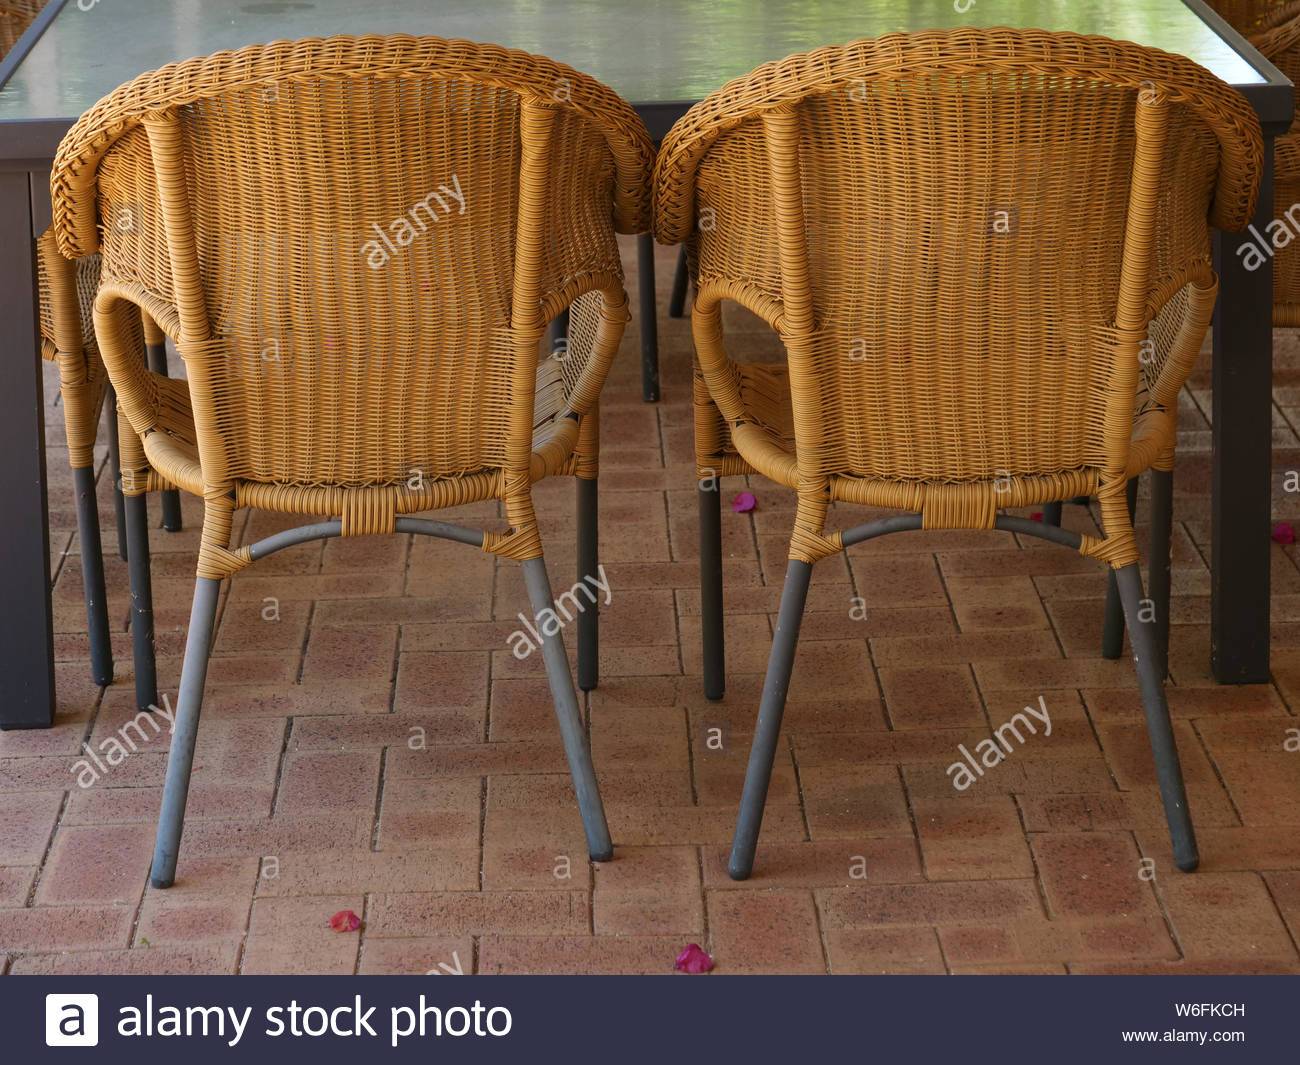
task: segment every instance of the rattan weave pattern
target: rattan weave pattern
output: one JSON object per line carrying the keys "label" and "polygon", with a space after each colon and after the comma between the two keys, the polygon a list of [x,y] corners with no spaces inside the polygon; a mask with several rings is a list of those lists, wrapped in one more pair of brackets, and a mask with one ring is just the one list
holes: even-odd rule
{"label": "rattan weave pattern", "polygon": [[70,464],[74,468],[91,467],[99,414],[108,386],[108,379],[99,355],[93,328],[93,302],[100,275],[99,255],[89,256],[77,262],[68,261],[59,253],[51,229],[37,241],[38,285],[42,356],[58,365]]}
{"label": "rattan weave pattern", "polygon": [[[1244,97],[1185,58],[1113,40],[1037,31],[963,29],[889,36],[789,57],[726,85],[690,111],[661,146],[655,181],[655,233],[661,242],[686,241],[697,292],[693,318],[697,357],[697,464],[700,474],[759,471],[800,492],[791,557],[811,562],[840,548],[824,528],[826,506],[835,499],[922,512],[926,527],[992,527],[996,509],[1099,494],[1105,537],[1086,537],[1082,550],[1119,567],[1137,558],[1123,493],[1128,478],[1151,466],[1167,470],[1173,461],[1175,400],[1208,326],[1217,285],[1211,266],[1209,226],[1240,230],[1252,216],[1263,146],[1258,121]],[[733,362],[724,345],[720,306],[733,299],[768,321],[787,346],[789,373]]]}
{"label": "rattan weave pattern", "polygon": [[[70,465],[74,469],[92,466],[101,410],[110,382],[100,355],[93,320],[93,308],[101,277],[101,257],[97,254],[72,262],[60,254],[51,227],[37,240],[38,294],[42,357],[57,364]],[[153,323],[134,314],[123,319],[123,344],[140,351],[146,334],[156,329]],[[161,478],[155,478],[153,489],[173,487]]]}
{"label": "rattan weave pattern", "polygon": [[[1278,42],[1294,35],[1294,30],[1289,28],[1296,15],[1300,13],[1300,0],[1208,0],[1209,6],[1252,42]],[[1290,73],[1284,69],[1284,73],[1291,77]]]}
{"label": "rattan weave pattern", "polygon": [[48,0],[3,0],[0,4],[0,58],[4,57],[13,47],[45,6]]}
{"label": "rattan weave pattern", "polygon": [[[1275,326],[1300,326],[1300,133],[1297,119],[1288,132],[1275,139],[1273,216],[1292,236],[1284,243],[1274,244],[1273,317]],[[1293,83],[1300,84],[1300,0],[1210,0],[1212,5]]]}
{"label": "rattan weave pattern", "polygon": [[[138,492],[160,474],[207,500],[199,576],[222,577],[248,563],[247,553],[228,551],[231,508],[243,505],[343,517],[345,535],[392,531],[395,516],[485,498],[504,499],[511,531],[487,536],[485,549],[520,559],[541,554],[528,490],[533,479],[563,471],[595,476],[595,400],[628,316],[615,233],[647,229],[652,145],[636,113],[609,89],[565,65],[500,47],[432,38],[366,36],[282,41],[172,64],[121,87],[83,115],[62,143],[52,177],[56,235],[67,256],[103,252],[103,279],[95,315],[101,346],[137,445],[123,444],[124,479]],[[143,308],[175,341],[187,367],[188,385],[152,375],[122,340],[120,310],[131,303]],[[538,354],[547,323],[573,303],[570,344],[558,373]],[[551,413],[538,424],[533,415],[536,390],[551,396]]]}

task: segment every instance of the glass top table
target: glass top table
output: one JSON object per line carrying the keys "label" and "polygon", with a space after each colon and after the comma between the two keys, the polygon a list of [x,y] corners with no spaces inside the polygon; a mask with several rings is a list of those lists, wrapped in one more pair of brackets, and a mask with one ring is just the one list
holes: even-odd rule
{"label": "glass top table", "polygon": [[266,41],[345,33],[410,33],[488,41],[560,59],[606,83],[635,106],[658,138],[689,104],[763,62],[803,50],[891,32],[962,26],[1015,26],[1105,35],[1184,54],[1236,86],[1265,86],[1270,77],[1183,0],[709,0],[439,0],[389,0],[368,4],[347,0],[67,0],[0,89],[0,122],[68,124],[118,84],[170,61]]}
{"label": "glass top table", "polygon": [[[601,79],[636,107],[653,136],[659,139],[693,102],[759,64],[798,51],[891,32],[961,26],[1015,26],[1105,35],[1178,52],[1200,63],[1241,91],[1259,114],[1265,134],[1267,162],[1255,224],[1262,230],[1272,216],[1272,137],[1291,125],[1292,85],[1199,0],[709,0],[371,0],[53,0],[0,66],[0,319],[0,359],[7,388],[0,390],[0,495],[8,511],[0,532],[0,647],[5,648],[0,678],[0,728],[47,727],[53,719],[54,681],[42,394],[31,241],[49,222],[48,172],[59,141],[77,116],[118,85],[165,62],[271,40],[346,33],[410,33],[488,41],[548,55]],[[1269,567],[1272,262],[1248,272],[1236,252],[1249,238],[1216,233],[1215,260],[1221,286],[1214,330],[1214,433],[1211,582],[1212,666],[1221,682],[1265,682],[1269,676]],[[654,314],[642,317],[653,335]]]}

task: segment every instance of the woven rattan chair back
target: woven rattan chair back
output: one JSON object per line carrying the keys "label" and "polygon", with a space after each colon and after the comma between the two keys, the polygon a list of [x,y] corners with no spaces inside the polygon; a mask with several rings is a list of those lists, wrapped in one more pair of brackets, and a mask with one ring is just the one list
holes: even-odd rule
{"label": "woven rattan chair back", "polygon": [[0,58],[4,57],[14,46],[36,17],[46,5],[47,0],[3,0],[0,4]]}
{"label": "woven rattan chair back", "polygon": [[1300,78],[1300,0],[1208,0],[1209,5],[1278,67],[1294,83]]}
{"label": "woven rattan chair back", "polygon": [[[1152,401],[1171,405],[1195,351],[1171,337],[1139,362],[1152,313],[1165,305],[1180,322],[1189,302],[1206,322],[1214,299],[1208,220],[1238,230],[1250,217],[1261,152],[1258,124],[1244,99],[1187,59],[1096,38],[1026,32],[964,30],[888,37],[788,58],[730,84],[695,108],[664,142],[657,173],[656,226],[660,240],[688,240],[695,259],[697,348],[703,374],[742,455],[754,468],[799,489],[809,511],[791,552],[810,561],[838,548],[822,538],[816,512],[830,497],[924,512],[927,526],[992,528],[995,509],[1101,491],[1108,516],[1122,512],[1139,369]],[[741,393],[721,345],[720,305],[724,298],[744,303],[778,330],[788,350],[794,449],[745,423]],[[1092,549],[1117,564],[1134,556],[1127,520],[1116,520],[1117,543]]]}
{"label": "woven rattan chair back", "polygon": [[[575,335],[563,377],[568,405],[579,414],[590,407],[612,351],[600,329],[621,318],[622,274],[614,232],[647,228],[649,205],[642,175],[653,150],[632,110],[611,91],[572,69],[521,52],[433,38],[373,37],[282,42],[175,64],[125,85],[85,115],[62,145],[53,180],[56,227],[64,252],[81,256],[102,247],[105,291],[142,305],[176,341],[187,364],[201,470],[164,439],[145,447],[154,463],[210,498],[235,490],[240,502],[306,512],[343,514],[345,532],[391,532],[394,515],[495,493],[511,499],[527,486],[534,439],[537,342],[546,323],[580,294]],[[118,388],[125,411],[142,435],[155,428],[156,384],[137,373],[137,386]]]}
{"label": "woven rattan chair back", "polygon": [[[1281,228],[1276,234],[1287,233],[1287,240],[1274,242],[1273,255],[1274,326],[1300,327],[1300,244],[1293,237],[1300,228],[1300,134],[1294,121],[1291,130],[1275,139],[1273,216]],[[1300,85],[1300,0],[1211,0],[1211,5],[1292,82]],[[1273,240],[1275,233],[1270,230],[1269,239]]]}
{"label": "woven rattan chair back", "polygon": [[1294,83],[1300,83],[1300,0],[1209,0],[1212,7]]}

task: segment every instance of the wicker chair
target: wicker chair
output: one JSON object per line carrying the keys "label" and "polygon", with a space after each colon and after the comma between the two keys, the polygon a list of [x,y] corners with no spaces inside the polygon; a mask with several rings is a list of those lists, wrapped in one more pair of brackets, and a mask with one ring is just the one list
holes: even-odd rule
{"label": "wicker chair", "polygon": [[[275,550],[311,539],[397,532],[440,536],[521,561],[592,858],[609,859],[612,849],[542,554],[530,485],[548,474],[574,474],[579,480],[579,565],[595,566],[598,393],[629,316],[615,234],[648,229],[651,143],[634,111],[612,91],[573,69],[540,57],[466,41],[371,35],[277,42],[172,64],[121,87],[83,116],[62,143],[52,176],[56,236],[65,256],[103,255],[103,275],[94,317],[106,365],[132,432],[122,445],[123,483],[128,494],[156,486],[159,476],[203,497],[205,509],[194,599],[151,879],[160,888],[173,881],[220,581]],[[188,384],[151,374],[132,352],[123,328],[138,307],[174,338],[187,367]],[[233,513],[242,506],[331,518],[236,548],[230,546]],[[502,501],[509,529],[486,532],[408,515],[483,500]],[[562,361],[538,358],[546,326],[566,307],[571,311],[568,353]],[[100,213],[124,201],[138,204],[146,224],[134,233],[100,232]],[[579,639],[580,658],[593,655],[596,641]],[[582,664],[594,684],[594,660]]]}
{"label": "wicker chair", "polygon": [[0,59],[13,48],[49,0],[3,0],[0,4]]}
{"label": "wicker chair", "polygon": [[[1210,4],[1262,54],[1294,83],[1300,84],[1300,0],[1210,0]],[[1300,203],[1300,132],[1298,119],[1288,132],[1276,138],[1274,144],[1273,217],[1294,226],[1300,223],[1291,209]],[[1274,249],[1273,322],[1276,327],[1300,327],[1300,241],[1293,240]]]}
{"label": "wicker chair", "polygon": [[[92,308],[99,277],[99,256],[89,256],[77,263],[65,259],[58,251],[51,228],[37,241],[37,254],[42,358],[57,363],[70,464],[72,468],[93,680],[104,687],[113,681],[113,664],[95,483],[94,450],[100,417],[110,385],[93,335]],[[110,464],[115,468],[117,444],[115,435],[110,442]]]}
{"label": "wicker chair", "polygon": [[[1300,12],[1300,0],[1208,0],[1209,5],[1272,61],[1272,54],[1284,55],[1293,49],[1295,32],[1290,24]],[[1294,80],[1290,69],[1279,67],[1288,77]]]}
{"label": "wicker chair", "polygon": [[[1190,871],[1198,858],[1163,687],[1169,594],[1169,514],[1177,394],[1197,354],[1216,296],[1208,226],[1241,230],[1257,197],[1262,151],[1259,123],[1243,97],[1187,59],[1106,39],[1031,31],[963,29],[881,37],[785,58],[730,83],[693,108],[664,140],[655,171],[655,234],[662,243],[687,242],[697,291],[693,309],[706,695],[723,692],[722,601],[718,477],[758,472],[799,493],[788,567],[730,861],[734,879],[750,875],[812,565],[852,544],[906,529],[1002,529],[1063,543],[1114,568],[1130,625],[1140,686],[1177,864]],[[789,367],[734,362],[723,347],[722,301],[735,300],[767,321],[785,343]],[[1126,482],[1151,468],[1160,519],[1153,521],[1151,580],[1155,622],[1146,612],[1134,533],[1125,503]],[[998,512],[1092,493],[1099,495],[1104,536],[1082,535]],[[910,511],[839,532],[825,529],[829,503],[838,501]]]}
{"label": "wicker chair", "polygon": [[[95,684],[105,687],[113,682],[114,671],[96,496],[93,452],[103,406],[115,411],[115,400],[100,358],[93,330],[92,306],[99,279],[99,255],[90,256],[74,264],[60,256],[51,228],[36,242],[42,358],[58,363],[66,434],[73,476],[92,675]],[[119,554],[126,561],[134,554],[132,577],[148,580],[148,521],[143,498],[133,505],[137,513],[128,521],[127,506],[118,485],[118,418],[110,416],[108,441],[114,492]],[[136,697],[141,710],[157,705],[152,619],[147,593],[132,596],[131,626],[134,644]],[[0,4],[0,58],[4,58],[47,5],[48,0],[3,0]],[[162,333],[149,321],[143,323],[150,365],[166,374],[166,353]],[[179,498],[174,490],[163,491],[163,527],[171,532],[181,529]],[[136,552],[130,552],[128,525],[134,525]],[[133,335],[141,337],[138,323]]]}
{"label": "wicker chair", "polygon": [[[108,382],[95,347],[90,312],[98,276],[97,256],[75,266],[58,255],[50,230],[37,243],[37,256],[42,358],[58,362],[70,460],[73,473],[92,676],[97,686],[111,685],[114,672],[94,480],[93,447]],[[9,0],[0,4],[0,60],[8,54],[46,4],[47,0]],[[124,526],[119,525],[121,553],[126,554]],[[66,344],[61,350],[56,337],[62,337]]]}
{"label": "wicker chair", "polygon": [[[59,252],[52,227],[37,241],[37,258],[42,357],[58,364],[65,430],[73,476],[93,682],[103,687],[112,683],[114,671],[95,483],[94,448],[104,405],[110,409],[108,442],[110,475],[113,482],[120,557],[129,562],[131,589],[130,625],[132,633],[136,699],[139,709],[155,709],[158,701],[149,566],[149,517],[143,494],[126,501],[121,490],[119,440],[122,420],[98,348],[93,326],[93,304],[100,280],[100,255],[91,255],[73,263]],[[166,375],[165,338],[153,321],[142,315],[131,322],[129,337],[137,351],[143,350],[149,366]],[[171,532],[182,528],[178,493],[159,482],[162,492],[162,526]]]}

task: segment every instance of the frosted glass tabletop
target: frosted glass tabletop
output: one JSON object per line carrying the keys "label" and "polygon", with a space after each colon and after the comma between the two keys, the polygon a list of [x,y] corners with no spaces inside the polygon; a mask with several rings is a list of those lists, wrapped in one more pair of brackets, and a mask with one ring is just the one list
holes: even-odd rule
{"label": "frosted glass tabletop", "polygon": [[550,56],[597,77],[635,105],[693,102],[765,61],[812,48],[890,32],[972,25],[1068,30],[1133,41],[1189,56],[1231,84],[1246,86],[1268,81],[1181,0],[371,0],[68,0],[0,92],[0,122],[74,119],[109,91],[138,74],[171,61],[270,40],[347,33],[410,33],[488,41]]}

